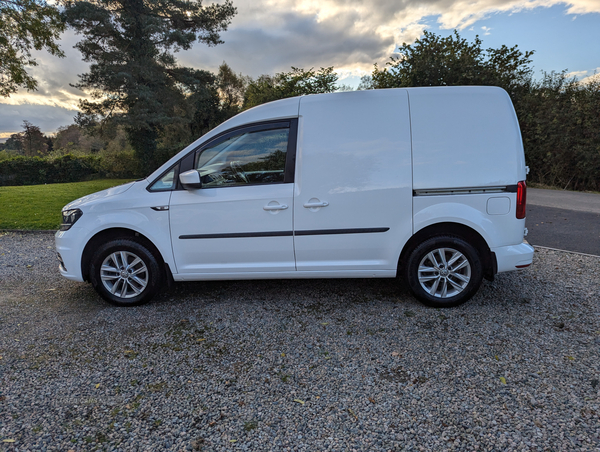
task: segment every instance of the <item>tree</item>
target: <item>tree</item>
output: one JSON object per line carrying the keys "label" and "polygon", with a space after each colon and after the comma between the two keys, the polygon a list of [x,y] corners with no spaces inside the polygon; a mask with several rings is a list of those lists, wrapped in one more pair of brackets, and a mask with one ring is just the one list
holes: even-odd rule
{"label": "tree", "polygon": [[220,108],[222,112],[223,120],[230,118],[241,111],[243,105],[245,92],[248,86],[252,81],[251,77],[240,74],[236,74],[224,61],[219,68],[216,80],[219,98],[220,98]]}
{"label": "tree", "polygon": [[37,156],[46,154],[48,147],[48,139],[41,131],[39,127],[33,125],[28,121],[24,120],[23,123],[23,132],[16,134],[12,134],[10,138],[6,141],[5,149],[9,149],[16,150],[20,153],[26,156]]}
{"label": "tree", "polygon": [[385,68],[380,70],[376,64],[372,76],[372,87],[381,88],[427,86],[482,85],[492,85],[502,87],[512,94],[531,82],[532,70],[530,66],[533,51],[521,52],[516,45],[510,48],[504,45],[497,49],[490,48],[485,51],[482,47],[482,42],[477,35],[471,44],[455,30],[453,34],[445,38],[424,30],[424,36],[411,44],[403,43],[400,49],[400,56],[392,57]]}
{"label": "tree", "polygon": [[307,71],[298,68],[292,67],[292,71],[279,73],[274,76],[262,75],[254,81],[250,82],[245,91],[243,107],[245,109],[270,101],[302,95],[334,92],[337,89],[336,84],[338,78],[337,74],[333,71],[333,67],[323,68],[316,72],[312,68]]}
{"label": "tree", "polygon": [[26,72],[26,66],[36,66],[37,62],[31,55],[31,49],[40,50],[45,49],[53,55],[61,57],[65,56],[56,43],[65,26],[56,7],[48,4],[45,0],[0,0],[0,96],[7,97],[21,87],[31,90],[35,90],[38,82]]}
{"label": "tree", "polygon": [[100,151],[105,146],[105,140],[93,136],[89,134],[82,128],[76,124],[72,124],[68,126],[59,127],[57,132],[53,141],[53,148],[62,153],[77,151],[87,153]]}
{"label": "tree", "polygon": [[527,159],[531,172],[528,178],[536,182],[567,189],[600,191],[600,79],[592,79],[584,83],[568,77],[565,71],[559,73],[545,73],[541,80],[534,83],[529,91],[521,97],[515,105],[519,119]]}
{"label": "tree", "polygon": [[11,134],[11,135],[7,140],[4,145],[4,150],[6,150],[17,151],[19,154],[22,153],[23,148],[21,138],[21,134]]}
{"label": "tree", "polygon": [[211,83],[212,75],[206,72],[178,66],[173,51],[186,50],[197,40],[208,45],[215,45],[221,42],[219,32],[226,29],[236,11],[229,0],[219,4],[203,6],[201,1],[173,0],[88,0],[68,3],[64,13],[67,23],[86,37],[76,45],[86,61],[92,63],[89,72],[80,76],[80,81],[76,86],[90,93],[92,100],[81,101],[77,123],[83,126],[104,125],[109,122],[123,126],[145,174],[159,164],[154,158],[158,140],[166,126],[189,122],[189,110],[185,100],[205,90],[207,82]]}

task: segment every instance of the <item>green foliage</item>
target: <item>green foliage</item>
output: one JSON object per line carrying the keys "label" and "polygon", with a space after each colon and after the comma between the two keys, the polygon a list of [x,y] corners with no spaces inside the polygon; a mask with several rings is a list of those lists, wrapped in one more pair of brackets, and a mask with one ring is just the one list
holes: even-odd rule
{"label": "green foliage", "polygon": [[78,151],[83,152],[97,152],[104,147],[105,144],[103,140],[98,137],[95,137],[89,134],[82,128],[75,124],[71,124],[71,125],[59,128],[53,141],[53,145],[54,149],[62,151],[65,153],[74,153]]}
{"label": "green foliage", "polygon": [[60,57],[64,56],[55,41],[57,40],[64,29],[64,24],[56,7],[48,4],[45,0],[0,0],[0,96],[7,97],[21,87],[31,90],[36,89],[37,81],[26,72],[26,66],[36,66],[38,62],[31,56],[31,50],[46,50],[52,54]]}
{"label": "green foliage", "polygon": [[587,190],[600,191],[600,78],[585,84],[569,78],[563,73],[547,73],[542,80],[533,84],[529,91],[515,100],[515,106],[519,118],[528,165],[531,169],[529,180],[547,185],[578,190]]}
{"label": "green foliage", "polygon": [[89,0],[69,3],[65,11],[65,18],[68,24],[86,37],[75,46],[81,51],[85,61],[92,63],[89,72],[80,76],[79,88],[87,90],[94,100],[81,101],[78,124],[88,126],[109,122],[123,125],[143,171],[147,172],[159,165],[155,157],[158,140],[165,127],[175,124],[189,124],[192,114],[188,100],[197,101],[197,97],[206,97],[205,86],[215,80],[209,72],[178,66],[172,52],[182,49],[187,50],[197,40],[209,45],[220,44],[219,32],[226,29],[236,11],[229,0],[204,7],[201,2],[191,2],[184,0]]}
{"label": "green foliage", "polygon": [[47,139],[41,131],[39,127],[33,125],[27,121],[23,121],[23,132],[17,135],[21,142],[21,148],[25,156],[34,156],[46,154],[48,147]]}
{"label": "green foliage", "polygon": [[138,163],[132,150],[114,150],[106,149],[97,154],[90,154],[78,153],[78,155],[57,153],[53,156],[41,157],[10,156],[6,158],[0,158],[0,186],[12,186],[75,182],[103,177],[120,178],[133,178],[137,176]]}
{"label": "green foliage", "polygon": [[57,230],[61,222],[61,210],[63,206],[72,201],[88,194],[128,182],[128,180],[104,179],[85,182],[58,184],[38,185],[22,187],[0,187],[0,210],[2,214],[0,218],[0,229],[42,229]]}
{"label": "green foliage", "polygon": [[79,181],[90,176],[101,174],[100,158],[95,156],[90,155],[83,157],[76,157],[71,154],[56,158],[28,157],[20,156],[5,160],[0,162],[0,186],[17,185],[31,185],[47,183],[70,182]]}
{"label": "green foliage", "polygon": [[292,67],[292,71],[279,73],[274,76],[262,75],[254,81],[250,82],[246,89],[244,97],[243,108],[246,109],[271,101],[302,95],[324,93],[328,93],[336,91],[337,74],[333,71],[333,67],[323,68],[315,72],[312,68],[307,71],[298,68]]}
{"label": "green foliage", "polygon": [[248,86],[252,81],[251,77],[241,74],[237,74],[224,62],[219,68],[216,81],[217,85],[218,94],[220,101],[222,114],[221,117],[225,120],[239,113],[242,109],[245,93]]}
{"label": "green foliage", "polygon": [[411,45],[404,43],[400,48],[400,56],[392,57],[386,68],[380,70],[376,64],[372,76],[372,88],[381,88],[429,86],[484,85],[501,86],[510,93],[530,80],[532,72],[530,58],[534,53],[530,51],[521,52],[517,46],[511,47],[502,46],[498,49],[481,49],[482,42],[477,36],[471,44],[457,32],[445,38],[430,32],[424,31],[424,36]]}
{"label": "green foliage", "polygon": [[13,151],[13,154],[18,155],[34,156],[45,155],[52,146],[52,140],[47,137],[41,132],[39,127],[33,125],[26,120],[22,122],[24,131],[20,133],[13,134],[0,149],[9,151]]}

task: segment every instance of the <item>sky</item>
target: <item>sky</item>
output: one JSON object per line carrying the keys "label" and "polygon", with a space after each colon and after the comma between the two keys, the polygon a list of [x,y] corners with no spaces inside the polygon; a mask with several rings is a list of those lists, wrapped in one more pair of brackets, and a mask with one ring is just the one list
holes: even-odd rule
{"label": "sky", "polygon": [[[543,71],[564,71],[581,79],[600,73],[600,0],[390,0],[233,0],[237,13],[227,31],[220,34],[224,44],[212,47],[197,43],[191,50],[176,53],[179,64],[215,72],[224,60],[236,72],[254,77],[290,70],[292,66],[307,69],[333,66],[340,77],[338,83],[356,87],[362,75],[371,74],[374,62],[383,66],[403,42],[412,43],[427,30],[447,37],[455,29],[471,42],[477,34],[483,41],[483,48],[518,45],[521,50],[534,50],[533,65],[536,77],[541,78]],[[71,86],[87,68],[78,51],[72,47],[81,37],[68,30],[59,43],[67,56],[61,60],[42,51],[33,53],[40,64],[29,71],[40,82],[36,92],[20,91],[8,98],[0,98],[0,140],[22,130],[24,119],[38,126],[46,133],[53,133],[61,126],[72,124],[79,100],[85,97],[85,93]]]}

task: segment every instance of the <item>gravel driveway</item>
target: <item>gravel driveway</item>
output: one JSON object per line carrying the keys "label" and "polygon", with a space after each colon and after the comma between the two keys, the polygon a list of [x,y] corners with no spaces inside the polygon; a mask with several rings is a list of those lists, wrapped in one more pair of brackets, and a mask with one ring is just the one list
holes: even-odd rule
{"label": "gravel driveway", "polygon": [[493,284],[485,281],[478,295],[463,307],[441,310],[423,307],[393,280],[262,281],[187,283],[162,292],[149,306],[116,309],[102,301],[88,284],[70,282],[59,277],[51,234],[1,234],[0,240],[0,450],[228,450],[385,451],[504,450],[600,451],[600,258],[537,249],[531,270],[498,276]]}

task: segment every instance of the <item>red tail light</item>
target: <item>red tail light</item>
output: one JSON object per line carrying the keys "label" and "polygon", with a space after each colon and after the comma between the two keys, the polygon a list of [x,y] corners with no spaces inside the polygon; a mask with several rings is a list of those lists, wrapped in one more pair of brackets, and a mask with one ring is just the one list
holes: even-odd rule
{"label": "red tail light", "polygon": [[526,181],[519,181],[517,187],[517,194],[516,217],[517,219],[521,219],[525,218],[526,214]]}

